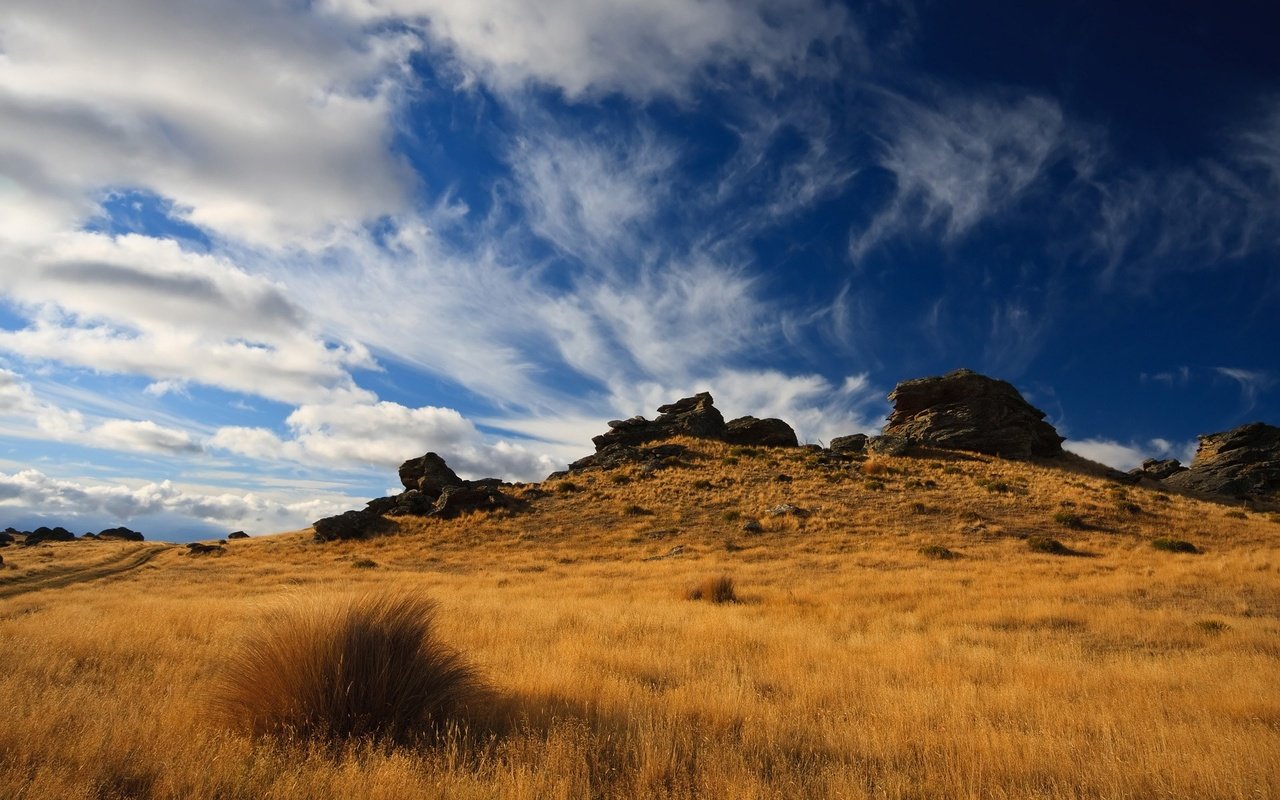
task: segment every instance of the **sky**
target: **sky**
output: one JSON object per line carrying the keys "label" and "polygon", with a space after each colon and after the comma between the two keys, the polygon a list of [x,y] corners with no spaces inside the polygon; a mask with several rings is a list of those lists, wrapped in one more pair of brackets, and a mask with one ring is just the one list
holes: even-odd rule
{"label": "sky", "polygon": [[398,488],[397,465],[432,449],[464,476],[536,480],[587,453],[607,422],[707,389],[725,414],[786,418],[806,443],[881,429],[896,382],[965,367],[1013,382],[1082,455],[1125,469],[1148,457],[1191,458],[1198,435],[1280,415],[1280,52],[1272,3],[1078,3],[741,0],[7,0],[0,8],[0,528],[60,524],[81,532],[123,523],[161,540],[294,529]]}

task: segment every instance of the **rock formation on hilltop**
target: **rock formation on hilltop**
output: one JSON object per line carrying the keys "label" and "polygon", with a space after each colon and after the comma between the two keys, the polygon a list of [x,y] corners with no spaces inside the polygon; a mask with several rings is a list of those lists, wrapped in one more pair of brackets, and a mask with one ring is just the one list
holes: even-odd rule
{"label": "rock formation on hilltop", "polygon": [[971,451],[1013,459],[1062,456],[1061,438],[1051,424],[1044,421],[1045,414],[1029,404],[1011,384],[964,369],[959,369],[942,376],[922,378],[901,382],[888,396],[894,407],[884,431],[885,436],[901,436],[913,444],[948,449]]}
{"label": "rock formation on hilltop", "polygon": [[427,516],[450,519],[469,512],[502,509],[519,509],[524,503],[500,490],[509,485],[499,479],[462,480],[438,454],[429,452],[423,456],[405,461],[397,471],[405,491],[400,494],[376,498],[368,502],[364,509],[354,510],[316,521],[313,525],[317,542],[365,538],[389,530],[388,516]]}
{"label": "rock formation on hilltop", "polygon": [[1280,496],[1280,428],[1257,421],[1228,431],[1200,436],[1198,449],[1190,468],[1175,472],[1162,479],[1163,484],[1180,490],[1247,499],[1275,499]]}
{"label": "rock formation on hilltop", "polygon": [[1159,481],[1188,469],[1176,459],[1166,459],[1162,460],[1149,458],[1143,461],[1141,467],[1129,470],[1128,474],[1136,478],[1148,478]]}
{"label": "rock formation on hilltop", "polygon": [[637,464],[658,468],[683,453],[685,449],[677,445],[661,445],[645,448],[640,445],[677,436],[686,436],[751,446],[799,446],[796,434],[789,424],[778,418],[759,419],[748,415],[726,422],[707,391],[658,407],[659,416],[653,420],[638,416],[625,420],[613,420],[608,423],[610,430],[592,438],[597,452],[571,463],[568,472],[578,472],[589,469],[613,469],[624,465]]}

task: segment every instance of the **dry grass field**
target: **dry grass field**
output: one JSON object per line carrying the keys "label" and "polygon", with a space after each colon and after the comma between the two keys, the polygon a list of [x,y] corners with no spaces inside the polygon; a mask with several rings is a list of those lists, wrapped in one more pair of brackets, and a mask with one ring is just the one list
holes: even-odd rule
{"label": "dry grass field", "polygon": [[[394,535],[363,542],[315,544],[305,532],[231,542],[222,556],[191,557],[178,547],[161,549],[136,567],[99,574],[140,546],[83,542],[6,549],[0,583],[0,790],[2,798],[779,798],[1272,798],[1280,790],[1280,518],[1109,482],[1083,468],[1068,470],[952,454],[823,466],[810,451],[735,448],[688,439],[689,459],[659,472],[594,473],[523,489],[533,510],[452,520],[404,519]],[[482,707],[433,739],[403,743],[252,736],[219,712],[218,686],[250,676],[234,656],[283,607],[318,606],[371,592],[436,600],[435,635],[470,661],[489,686]],[[1203,552],[1185,555],[1152,547],[1154,538],[1187,539]],[[1036,536],[1057,539],[1072,556],[1031,549]],[[735,602],[713,601],[721,577],[728,577]],[[809,513],[769,514],[784,502]]]}

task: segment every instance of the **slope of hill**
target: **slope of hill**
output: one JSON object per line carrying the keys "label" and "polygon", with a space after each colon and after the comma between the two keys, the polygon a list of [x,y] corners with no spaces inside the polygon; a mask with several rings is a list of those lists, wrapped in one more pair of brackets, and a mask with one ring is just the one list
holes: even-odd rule
{"label": "slope of hill", "polygon": [[[655,470],[634,466],[510,489],[530,506],[451,519],[398,517],[390,534],[365,541],[315,543],[308,531],[229,543],[221,556],[159,551],[143,567],[102,580],[16,594],[0,606],[0,797],[113,797],[1266,797],[1280,794],[1280,519],[1100,478],[1085,462],[1024,463],[942,451],[831,463],[803,448],[752,448],[684,437],[685,456]],[[432,746],[322,745],[249,738],[211,717],[209,696],[236,646],[278,605],[389,587],[438,600],[440,636],[472,659],[493,687],[486,718]],[[48,552],[46,571],[87,545],[69,541],[6,554],[13,575],[36,574],[24,561]],[[688,600],[690,587],[719,576],[730,577],[738,602],[718,604]],[[1152,546],[1156,539],[1187,540],[1203,552],[1183,555]],[[1061,542],[1065,556],[1043,546],[1046,537]]]}

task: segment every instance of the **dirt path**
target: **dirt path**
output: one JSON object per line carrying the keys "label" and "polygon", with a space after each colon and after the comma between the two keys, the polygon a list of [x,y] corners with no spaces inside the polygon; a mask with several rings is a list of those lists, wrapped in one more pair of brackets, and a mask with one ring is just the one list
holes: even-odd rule
{"label": "dirt path", "polygon": [[103,562],[49,569],[36,574],[8,580],[0,579],[0,600],[33,591],[66,587],[73,584],[116,576],[141,567],[160,553],[171,548],[167,545],[156,545],[152,544],[129,550]]}

